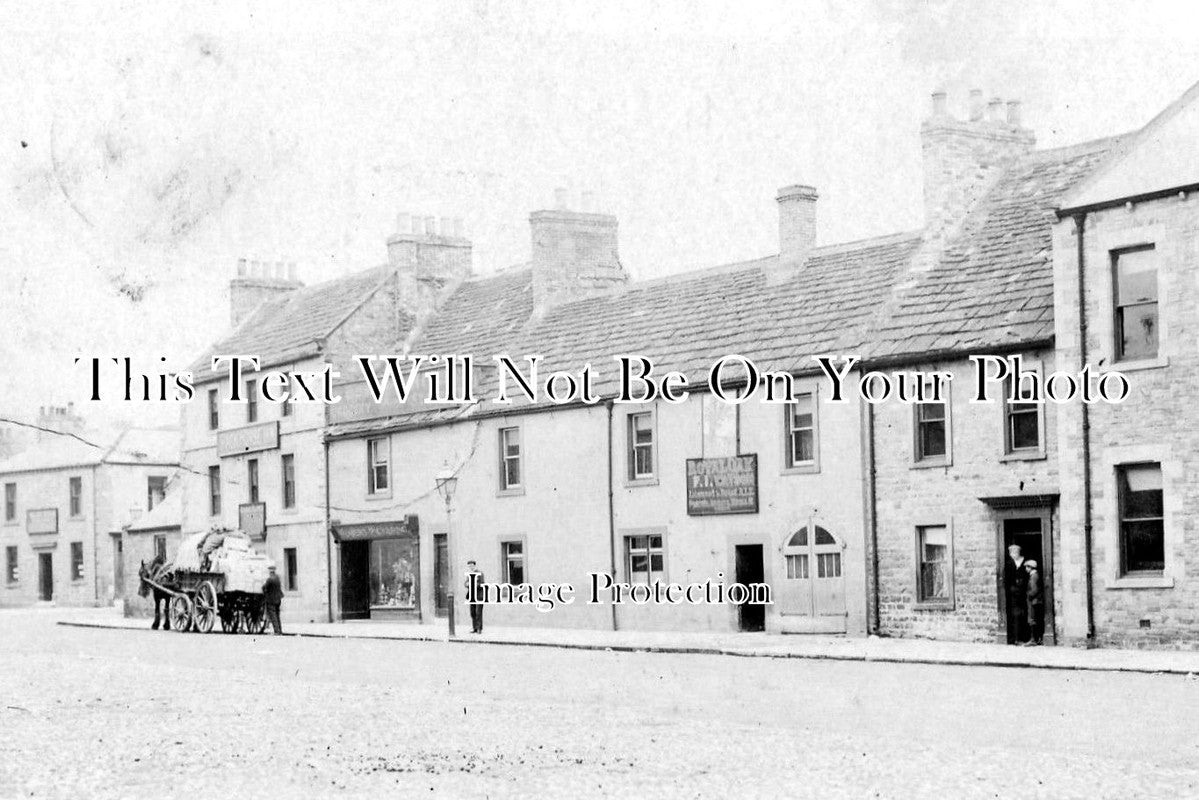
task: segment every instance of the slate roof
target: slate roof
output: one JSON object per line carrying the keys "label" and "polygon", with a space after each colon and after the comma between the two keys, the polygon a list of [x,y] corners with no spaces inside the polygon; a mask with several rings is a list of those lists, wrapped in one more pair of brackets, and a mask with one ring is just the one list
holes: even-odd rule
{"label": "slate roof", "polygon": [[180,435],[179,430],[163,429],[129,429],[118,434],[114,437],[85,433],[78,438],[63,434],[47,441],[32,444],[22,452],[0,463],[0,474],[84,467],[102,464],[150,464],[173,465],[179,463]]}
{"label": "slate roof", "polygon": [[1066,148],[1033,152],[1015,163],[969,213],[956,235],[943,248],[931,269],[897,285],[894,295],[870,329],[864,359],[898,359],[945,352],[984,352],[1024,344],[1043,344],[1052,340],[1054,331],[1052,225],[1057,221],[1055,210],[1066,193],[1091,173],[1122,138],[1115,137]]}
{"label": "slate roof", "polygon": [[365,270],[337,279],[292,291],[265,302],[226,338],[218,342],[190,366],[196,384],[221,377],[211,371],[212,356],[218,354],[254,354],[260,356],[263,368],[319,354],[319,342],[331,334],[346,318],[391,277],[393,270],[387,265]]}

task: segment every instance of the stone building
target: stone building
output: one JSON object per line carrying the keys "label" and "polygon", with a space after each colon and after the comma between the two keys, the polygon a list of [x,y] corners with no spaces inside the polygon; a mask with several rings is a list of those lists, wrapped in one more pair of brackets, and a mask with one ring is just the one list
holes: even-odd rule
{"label": "stone building", "polygon": [[145,512],[152,510],[164,497],[167,486],[178,469],[178,431],[132,429],[107,440],[107,444],[93,445],[76,438],[59,437],[38,444],[0,464],[0,483],[3,487],[3,510],[0,516],[0,546],[3,550],[3,576],[0,605],[16,605],[47,601],[63,605],[109,604],[135,591],[136,575],[128,575],[124,555],[124,527]]}

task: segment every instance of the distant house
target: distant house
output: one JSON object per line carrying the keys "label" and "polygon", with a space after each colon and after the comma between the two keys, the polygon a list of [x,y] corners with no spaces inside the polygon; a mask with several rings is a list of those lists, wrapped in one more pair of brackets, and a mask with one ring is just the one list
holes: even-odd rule
{"label": "distant house", "polygon": [[155,510],[165,497],[180,464],[178,431],[131,429],[110,437],[53,436],[0,463],[0,485],[3,491],[3,507],[0,511],[0,544],[3,574],[0,584],[0,605],[11,606],[47,601],[62,605],[93,605],[110,603],[136,588],[127,571],[123,552],[125,528],[135,518]]}

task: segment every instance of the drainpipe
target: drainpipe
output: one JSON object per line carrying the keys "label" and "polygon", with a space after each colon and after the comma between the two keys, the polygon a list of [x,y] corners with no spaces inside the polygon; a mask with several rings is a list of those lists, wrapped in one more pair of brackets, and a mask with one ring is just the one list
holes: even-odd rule
{"label": "drainpipe", "polygon": [[330,460],[329,453],[329,441],[325,438],[323,442],[324,456],[325,509],[324,524],[326,540],[327,584],[327,621],[330,623],[334,622],[332,591],[332,576],[333,572],[332,561],[332,549],[331,514],[330,510],[331,500],[329,465]]}
{"label": "drainpipe", "polygon": [[871,577],[871,601],[869,634],[879,635],[881,627],[877,511],[876,462],[874,442],[874,413],[873,404],[862,403],[863,437],[862,444],[865,479],[864,494],[864,511],[869,531],[870,551],[870,560],[868,566]]}
{"label": "drainpipe", "polygon": [[[607,450],[608,518],[610,557],[610,574],[614,581],[616,578],[616,536],[614,514],[614,485],[613,472],[614,464],[613,441],[613,400],[608,400],[605,404],[607,408]],[[618,621],[616,603],[610,604],[612,619],[612,631],[618,631]]]}
{"label": "drainpipe", "polygon": [[[1092,529],[1093,525],[1090,423],[1089,405],[1084,402],[1081,409],[1082,423],[1081,445],[1083,464],[1083,480],[1085,572],[1087,627],[1086,639],[1088,647],[1095,645]],[[1088,361],[1088,329],[1085,254],[1085,226],[1087,211],[1083,210],[1074,216],[1077,250],[1077,274],[1079,297],[1080,368],[1085,367]]]}

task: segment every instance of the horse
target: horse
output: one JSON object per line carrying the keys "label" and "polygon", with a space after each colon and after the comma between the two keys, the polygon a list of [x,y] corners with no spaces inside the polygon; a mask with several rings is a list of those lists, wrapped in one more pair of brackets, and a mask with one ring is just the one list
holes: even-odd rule
{"label": "horse", "polygon": [[142,597],[148,597],[152,592],[154,599],[154,619],[151,630],[157,630],[160,626],[160,604],[161,606],[161,618],[164,623],[163,630],[170,630],[169,602],[173,596],[150,584],[148,580],[159,582],[167,571],[165,560],[161,555],[156,555],[154,559],[148,563],[143,560],[139,568],[139,585],[138,594]]}

